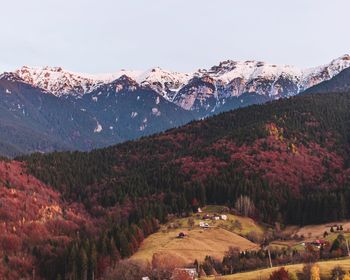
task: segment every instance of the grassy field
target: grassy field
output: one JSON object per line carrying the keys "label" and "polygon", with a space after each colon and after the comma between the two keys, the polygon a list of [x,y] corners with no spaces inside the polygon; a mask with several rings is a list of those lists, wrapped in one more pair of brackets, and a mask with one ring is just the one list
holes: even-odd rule
{"label": "grassy field", "polygon": [[338,224],[343,226],[344,232],[350,232],[350,221],[343,221],[341,222],[337,222],[329,223],[318,225],[310,225],[302,227],[291,226],[286,228],[285,232],[287,232],[292,235],[296,234],[300,236],[304,235],[306,240],[310,240],[323,238],[323,235],[326,230],[330,235],[336,236],[340,233],[330,233],[330,229],[332,225]]}
{"label": "grassy field", "polygon": [[[209,205],[202,209],[203,213],[195,214],[186,218],[174,218],[166,224],[162,226],[158,232],[146,238],[138,251],[130,259],[143,262],[151,262],[152,258],[155,253],[175,257],[178,263],[187,264],[193,263],[196,259],[201,262],[208,255],[221,260],[228,248],[232,246],[239,247],[241,251],[259,249],[258,245],[250,241],[246,238],[251,232],[255,232],[258,236],[262,236],[269,229],[255,222],[251,218],[230,214],[226,208],[221,206]],[[303,227],[291,226],[287,227],[284,231],[291,235],[297,234],[306,236],[303,241],[287,240],[289,241],[274,241],[269,248],[285,248],[290,247],[300,250],[305,250],[305,247],[300,244],[303,242],[323,238],[323,233],[327,230],[330,235],[326,239],[332,242],[336,238],[339,233],[329,233],[331,223],[322,225],[312,225]],[[203,229],[198,226],[205,214],[213,215],[214,213],[218,214],[223,213],[227,216],[227,220],[206,220],[210,227],[209,229]],[[350,227],[350,222],[341,222],[345,231]],[[187,234],[185,238],[176,238],[181,231]],[[191,228],[189,222],[190,217],[194,224]],[[350,238],[350,233],[345,233],[345,238]],[[231,278],[234,279],[244,279],[242,278]]]}
{"label": "grassy field", "polygon": [[[272,272],[280,268],[278,267],[275,268],[259,270],[250,272],[240,273],[225,276],[217,277],[213,277],[202,278],[200,279],[214,280],[212,279],[221,280],[263,280],[268,279]],[[330,273],[333,268],[337,266],[341,266],[345,271],[350,271],[350,259],[335,260],[320,262],[318,264],[320,268],[320,273],[322,278],[326,278],[330,276]],[[295,265],[284,266],[288,271],[297,273],[301,272],[303,268],[303,264],[299,264]]]}
{"label": "grassy field", "polygon": [[[193,263],[195,259],[202,261],[208,255],[221,259],[230,246],[234,246],[238,247],[242,250],[256,249],[259,246],[236,234],[221,228],[212,228],[204,230],[197,228],[189,230],[182,228],[181,229],[171,230],[167,232],[159,232],[152,235],[145,239],[138,252],[131,257],[132,260],[141,261],[151,261],[154,253],[160,253],[174,256],[177,260],[181,260],[184,264]],[[176,237],[179,232],[186,232],[187,236],[181,239]]]}
{"label": "grassy field", "polygon": [[[198,224],[203,220],[195,214],[191,217],[194,221],[194,225],[191,229],[188,224],[188,218],[183,218],[175,219],[163,226],[160,231],[146,238],[137,253],[130,258],[136,261],[151,261],[154,253],[171,255],[182,261],[184,264],[193,263],[195,259],[202,261],[208,255],[216,258],[221,259],[230,246],[238,247],[242,250],[247,250],[258,249],[259,246],[243,237],[253,230],[260,235],[264,233],[264,228],[249,218],[228,214],[228,221],[220,220],[216,221],[210,220],[206,221],[210,227],[209,229],[201,229]],[[223,210],[218,206],[206,206],[200,215],[201,217],[205,214],[219,213]],[[180,232],[184,232],[188,235],[182,239],[176,238]],[[232,227],[235,221],[239,221],[241,228]]]}

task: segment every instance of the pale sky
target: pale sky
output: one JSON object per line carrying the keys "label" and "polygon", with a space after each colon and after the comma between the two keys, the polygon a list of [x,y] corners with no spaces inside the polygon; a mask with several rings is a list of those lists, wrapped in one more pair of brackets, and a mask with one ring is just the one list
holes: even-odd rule
{"label": "pale sky", "polygon": [[131,69],[144,70],[157,66],[174,71],[193,71],[199,68],[208,68],[223,60],[261,60],[278,64],[290,64],[302,67],[314,66],[327,63],[334,58],[350,52],[349,22],[350,0],[154,0],[0,0],[1,7],[0,22],[0,72],[17,68],[23,65],[34,66],[60,66],[68,70],[91,73],[115,72],[120,69]]}

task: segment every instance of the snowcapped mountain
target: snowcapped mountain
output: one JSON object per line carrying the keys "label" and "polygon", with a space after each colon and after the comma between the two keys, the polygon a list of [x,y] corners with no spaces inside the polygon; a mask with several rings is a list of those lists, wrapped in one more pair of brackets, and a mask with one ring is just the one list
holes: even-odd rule
{"label": "snowcapped mountain", "polygon": [[346,54],[330,62],[329,64],[313,68],[306,69],[303,73],[302,85],[302,89],[304,90],[325,81],[329,80],[338,74],[345,69],[350,67],[350,55]]}
{"label": "snowcapped mountain", "polygon": [[258,61],[234,61],[230,60],[224,61],[208,69],[199,70],[193,73],[183,73],[164,70],[158,67],[144,72],[140,71],[129,71],[123,70],[111,74],[93,75],[70,72],[58,67],[31,68],[26,66],[13,72],[28,83],[40,88],[59,97],[66,96],[72,96],[80,99],[83,95],[93,92],[101,86],[112,82],[122,77],[128,77],[123,84],[124,89],[128,82],[130,89],[137,87],[152,90],[169,101],[184,109],[206,114],[217,112],[234,97],[239,97],[246,93],[257,94],[271,100],[295,95],[317,84],[330,79],[346,68],[350,67],[350,55],[345,55],[326,64],[315,68],[303,69],[287,65],[276,65]]}
{"label": "snowcapped mountain", "polygon": [[118,79],[123,76],[126,76],[135,81],[142,87],[149,88],[155,91],[163,96],[167,99],[171,100],[172,92],[176,92],[191,79],[191,74],[167,71],[157,67],[144,72],[140,71],[132,71],[122,70],[118,72],[110,74],[86,74],[67,71],[59,67],[51,67],[35,68],[24,66],[14,72],[26,82],[49,92],[57,96],[64,96],[71,95],[76,97],[80,97],[85,94],[92,92],[101,85],[110,83],[113,81]]}
{"label": "snowcapped mountain", "polygon": [[187,111],[168,101],[153,90],[141,87],[136,81],[124,75],[110,83],[96,84],[95,89],[78,97],[74,95],[55,95],[39,87],[26,82],[15,73],[5,73],[0,76],[0,155],[13,156],[34,152],[51,152],[57,150],[88,150],[103,147],[155,133],[186,124],[195,118],[191,112]]}
{"label": "snowcapped mountain", "polygon": [[[224,61],[208,69],[202,69],[192,73],[183,73],[164,70],[158,67],[144,72],[123,70],[110,74],[93,75],[71,72],[58,67],[33,68],[25,66],[13,72],[6,72],[0,75],[0,155],[16,155],[36,151],[44,152],[56,150],[91,150],[162,131],[185,124],[192,120],[199,119],[219,113],[254,104],[259,104],[280,98],[292,96],[311,88],[317,91],[325,90],[329,88],[348,89],[348,72],[350,68],[350,55],[345,55],[323,66],[307,69],[300,69],[293,66],[272,64],[256,61]],[[316,90],[315,85],[321,85]]]}
{"label": "snowcapped mountain", "polygon": [[294,66],[284,65],[280,66],[257,61],[251,61],[239,62],[230,60],[222,62],[217,66],[214,66],[208,70],[200,70],[193,74],[195,78],[190,80],[188,84],[181,88],[174,100],[180,106],[188,110],[204,110],[212,112],[217,112],[230,98],[242,96],[243,94],[252,93],[266,97],[271,100],[295,95],[315,85],[332,78],[346,68],[350,67],[350,55],[345,55],[330,62],[329,64],[314,68],[306,69],[300,69]]}
{"label": "snowcapped mountain", "polygon": [[51,67],[35,68],[24,66],[14,72],[26,82],[32,85],[40,88],[59,97],[70,95],[76,97],[80,97],[87,93],[91,92],[99,86],[110,82],[124,75],[126,75],[131,78],[135,78],[139,75],[139,71],[128,71],[122,70],[116,73],[110,74],[98,74],[94,75],[77,73],[64,70],[60,67]]}
{"label": "snowcapped mountain", "polygon": [[157,67],[143,73],[136,78],[141,86],[148,87],[152,89],[161,95],[169,101],[173,101],[174,97],[179,90],[185,85],[186,85],[193,76],[193,74],[187,73],[171,72]]}

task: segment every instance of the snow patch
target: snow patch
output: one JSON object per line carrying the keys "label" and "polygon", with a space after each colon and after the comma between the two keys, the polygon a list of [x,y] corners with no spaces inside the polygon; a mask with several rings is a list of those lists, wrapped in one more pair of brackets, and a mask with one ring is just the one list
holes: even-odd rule
{"label": "snow patch", "polygon": [[103,129],[100,123],[96,120],[96,128],[94,129],[94,133],[100,133]]}
{"label": "snow patch", "polygon": [[152,114],[158,117],[162,114],[161,113],[158,109],[159,108],[152,108]]}

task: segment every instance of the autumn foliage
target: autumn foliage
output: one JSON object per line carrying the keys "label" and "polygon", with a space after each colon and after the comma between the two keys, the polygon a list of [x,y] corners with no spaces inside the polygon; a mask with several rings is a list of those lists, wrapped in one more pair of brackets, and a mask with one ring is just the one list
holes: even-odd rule
{"label": "autumn foliage", "polygon": [[78,205],[70,205],[62,202],[60,194],[44,184],[32,176],[26,173],[22,163],[16,162],[0,161],[0,258],[6,261],[0,262],[0,270],[4,272],[1,275],[7,279],[17,279],[31,275],[35,272],[37,262],[35,256],[30,252],[45,252],[45,254],[55,254],[52,252],[65,248],[76,236],[77,230],[81,228],[83,224],[92,226],[88,230],[93,231],[97,229],[89,215]]}
{"label": "autumn foliage", "polygon": [[[344,93],[306,95],[232,111],[159,134],[88,153],[78,152],[68,152],[45,154],[36,154],[16,159],[22,162],[3,163],[1,203],[7,207],[0,207],[0,220],[4,221],[3,250],[11,253],[9,266],[13,257],[24,249],[34,252],[33,257],[42,260],[38,265],[47,274],[46,267],[56,267],[55,276],[65,277],[72,274],[78,277],[85,274],[100,273],[109,266],[114,266],[118,259],[128,257],[136,251],[143,238],[158,229],[159,223],[166,221],[168,214],[184,216],[193,210],[194,205],[217,204],[232,206],[242,197],[248,207],[240,208],[248,215],[267,223],[298,224],[322,223],[350,218],[350,208],[346,202],[350,200],[350,164],[349,151],[350,95]],[[83,264],[77,256],[83,256],[88,262]],[[69,243],[67,251],[58,250]],[[65,257],[71,261],[68,267],[64,262]],[[212,266],[207,269],[206,273],[216,269]],[[335,249],[332,254],[340,254]],[[25,262],[21,267],[26,270]]]}

